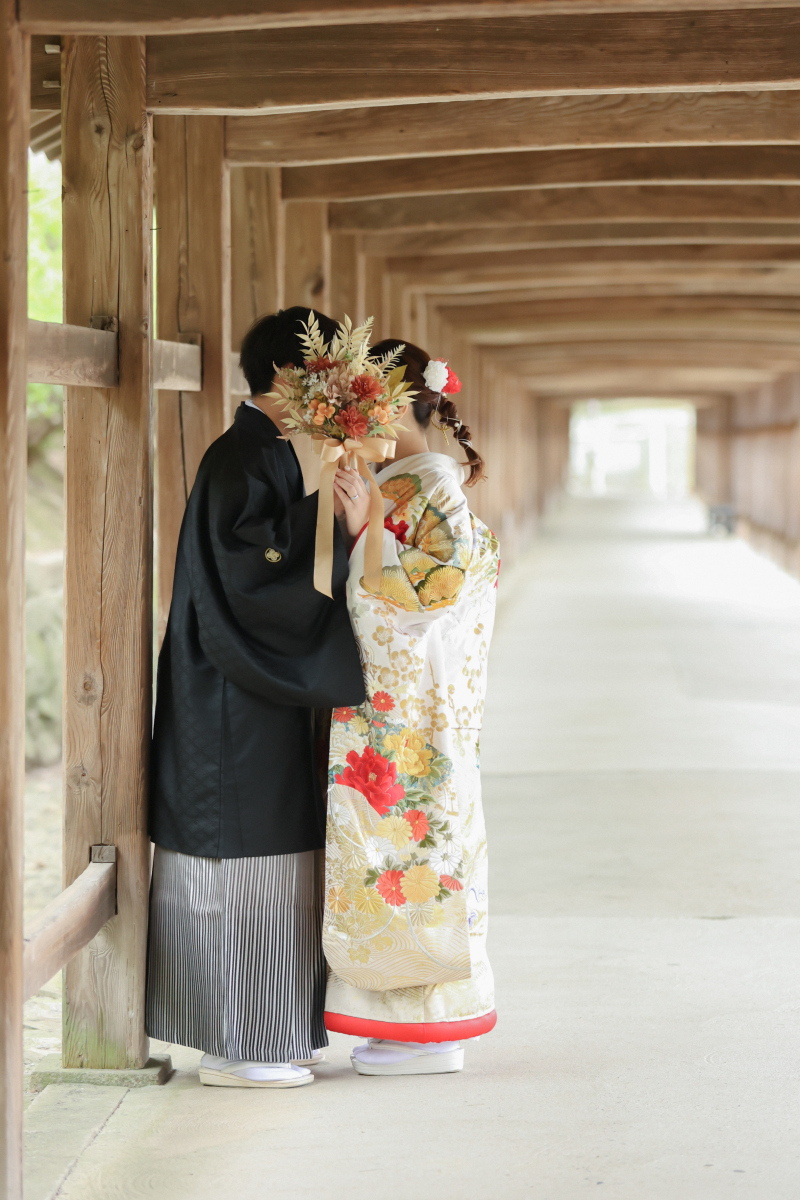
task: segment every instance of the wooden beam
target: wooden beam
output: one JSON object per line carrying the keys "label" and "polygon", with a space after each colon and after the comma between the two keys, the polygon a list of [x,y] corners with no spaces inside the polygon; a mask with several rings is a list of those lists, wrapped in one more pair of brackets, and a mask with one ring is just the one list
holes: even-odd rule
{"label": "wooden beam", "polygon": [[145,50],[143,38],[66,38],[63,55],[63,196],[64,313],[67,323],[88,326],[100,315],[116,322],[119,330],[119,386],[108,390],[68,388],[66,405],[66,505],[64,734],[65,750],[64,886],[68,886],[86,869],[91,845],[118,846],[118,915],[105,927],[103,936],[74,957],[65,970],[63,1061],[66,1066],[143,1067],[149,1054],[144,1025],[144,997],[150,852],[146,828],[148,755],[152,715],[152,667],[151,282],[152,171],[150,122],[145,109]]}
{"label": "wooden beam", "polygon": [[[24,937],[24,998],[29,999],[98,934],[107,921],[114,917],[116,908],[116,860],[110,861],[92,861],[76,879],[25,926]],[[95,849],[113,851],[114,847],[99,847]]]}
{"label": "wooden beam", "polygon": [[61,39],[57,36],[38,36],[31,39],[30,97],[32,109],[41,112],[45,111],[56,112],[61,109],[61,63],[60,54],[49,52],[46,47],[60,44]]}
{"label": "wooden beam", "polygon": [[154,339],[152,346],[153,389],[187,392],[201,392],[203,387],[202,347],[199,343],[167,341]]}
{"label": "wooden beam", "polygon": [[569,341],[530,346],[515,346],[494,350],[495,361],[515,373],[523,372],[528,376],[558,372],[568,373],[597,367],[608,368],[623,364],[651,365],[655,367],[692,366],[756,369],[779,375],[800,369],[800,354],[795,347],[785,346],[779,348],[771,343],[742,343],[731,339],[710,341],[673,339]]}
{"label": "wooden beam", "polygon": [[[410,0],[314,0],[180,0],[137,0],[121,9],[110,9],[105,0],[21,0],[20,13],[25,29],[40,34],[57,28],[66,33],[136,35],[156,32],[185,34],[189,32],[386,23],[454,20],[479,16],[491,19],[542,13],[580,14],[630,11],[634,0]],[[794,0],[704,0],[704,8],[790,7]],[[698,8],[698,0],[636,0],[637,10],[668,11]]]}
{"label": "wooden beam", "polygon": [[280,199],[280,174],[277,168],[237,168],[231,171],[231,345],[238,350],[245,334],[255,319],[282,308],[285,267],[284,258],[284,209]]}
{"label": "wooden beam", "polygon": [[466,155],[440,158],[386,159],[377,162],[284,168],[282,172],[282,193],[285,200],[314,199],[343,200],[403,196],[424,196],[440,193],[452,194],[598,185],[655,184],[767,184],[800,182],[800,146],[700,147],[659,147],[536,151]]}
{"label": "wooden beam", "polygon": [[118,337],[115,331],[31,320],[28,323],[28,357],[27,378],[29,382],[101,388],[114,388],[118,382]]}
{"label": "wooden beam", "polygon": [[463,228],[450,230],[374,233],[360,235],[361,251],[366,254],[398,258],[494,252],[591,246],[626,246],[739,244],[743,245],[778,244],[800,244],[800,222],[736,222],[732,221],[654,222],[552,224]]}
{"label": "wooden beam", "polygon": [[[578,296],[584,291],[587,295],[678,294],[728,294],[768,296],[782,299],[800,294],[800,264],[741,264],[736,262],[698,265],[622,261],[610,267],[604,264],[570,264],[538,267],[525,272],[490,272],[477,276],[469,272],[416,281],[413,277],[391,274],[384,275],[385,285],[396,292],[425,294],[431,302],[438,297],[456,297],[462,294],[490,295],[503,292],[510,297],[525,297],[545,293],[549,295]],[[395,327],[399,310],[395,305],[390,318],[390,327]]]}
{"label": "wooden beam", "polygon": [[797,264],[800,260],[800,244],[661,244],[653,245],[591,246],[561,247],[431,256],[416,258],[386,258],[386,271],[401,272],[421,287],[427,286],[429,282],[468,279],[477,283],[486,275],[530,274],[546,267],[562,266],[583,269],[598,265],[635,264],[684,264],[690,267],[708,265],[713,268],[721,264],[764,265]]}
{"label": "wooden beam", "polygon": [[[32,320],[28,321],[28,339],[27,378],[29,382],[107,389],[118,386],[118,337],[114,331]],[[199,345],[154,340],[152,349],[154,389],[201,390],[202,369],[201,350]]]}
{"label": "wooden beam", "polygon": [[202,340],[203,362],[202,389],[160,390],[157,402],[157,426],[158,634],[163,637],[170,605],[176,549],[185,505],[201,460],[210,443],[221,435],[230,418],[230,227],[229,174],[223,160],[223,124],[219,117],[159,117],[154,121],[156,200],[158,226],[156,279],[158,335],[161,340]]}
{"label": "wooden beam", "polygon": [[59,111],[31,112],[31,118],[30,149],[35,152],[45,152],[49,159],[60,159],[61,147],[61,118]]}
{"label": "wooden beam", "polygon": [[800,141],[800,91],[680,92],[551,96],[472,101],[468,104],[428,103],[227,117],[226,124],[226,153],[230,161],[245,164],[293,165],[385,159],[388,147],[392,157],[446,156],[487,152],[645,145],[794,144]]}
{"label": "wooden beam", "polygon": [[733,337],[740,341],[794,345],[800,337],[800,307],[796,300],[708,296],[606,296],[598,298],[584,295],[578,298],[531,298],[509,302],[501,296],[488,303],[485,297],[469,296],[448,299],[437,310],[439,318],[458,336],[475,345],[498,347],[555,342],[628,338],[695,340]]}
{"label": "wooden beam", "polygon": [[361,106],[474,98],[483,99],[531,95],[702,90],[782,89],[800,84],[800,12],[786,8],[779,19],[768,9],[747,11],[584,15],[577,24],[573,16],[545,16],[372,26],[332,27],[325,32],[323,54],[316,30],[290,29],[148,37],[148,105],[153,111],[226,113]]}
{"label": "wooden beam", "polygon": [[706,391],[715,392],[733,392],[773,381],[774,377],[770,372],[743,368],[707,367],[654,367],[647,364],[606,368],[588,369],[583,372],[576,371],[568,375],[559,373],[532,376],[528,382],[539,394],[582,396],[588,399],[598,394],[613,395],[620,389],[646,396],[655,394],[664,396]]}
{"label": "wooden beam", "polygon": [[334,202],[328,207],[331,230],[350,231],[402,230],[490,226],[528,223],[601,221],[606,222],[705,220],[762,221],[793,221],[797,218],[800,193],[794,185],[763,185],[716,186],[712,185],[559,188],[495,193],[477,192],[460,195],[361,201]]}
{"label": "wooden beam", "polygon": [[27,150],[29,131],[29,44],[16,23],[13,4],[5,0],[0,21],[0,489],[0,767],[0,1193],[4,1200],[22,1200],[23,1030],[22,1000],[23,822],[25,721],[24,559],[27,444],[26,439],[27,243]]}

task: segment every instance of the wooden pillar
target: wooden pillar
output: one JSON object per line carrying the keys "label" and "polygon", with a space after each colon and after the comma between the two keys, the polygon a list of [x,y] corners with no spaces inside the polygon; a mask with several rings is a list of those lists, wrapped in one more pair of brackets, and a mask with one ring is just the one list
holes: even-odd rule
{"label": "wooden pillar", "polygon": [[231,343],[233,350],[238,351],[245,334],[254,320],[283,308],[284,270],[284,207],[280,198],[280,168],[258,167],[233,167],[230,173],[231,208]]}
{"label": "wooden pillar", "polygon": [[0,1195],[5,1200],[22,1200],[22,1012],[23,990],[22,967],[24,732],[24,523],[26,478],[27,224],[27,156],[29,109],[29,42],[16,24],[14,6],[6,0],[3,10],[0,56],[0,245],[0,477],[3,497],[0,501],[0,849]]}
{"label": "wooden pillar", "polygon": [[343,232],[333,232],[330,237],[330,261],[329,314],[336,320],[341,322],[346,314],[357,325],[358,291],[358,234]]}
{"label": "wooden pillar", "polygon": [[325,313],[329,311],[330,241],[328,226],[327,202],[323,201],[301,201],[285,203],[285,275],[284,306],[304,305]]}
{"label": "wooden pillar", "polygon": [[163,636],[170,604],[177,542],[185,505],[204,452],[230,423],[230,357],[231,341],[229,172],[224,159],[224,118],[216,116],[159,116],[154,120],[157,236],[157,337],[168,340],[193,340],[202,342],[203,387],[201,392],[159,392],[157,398],[157,450],[158,610],[159,634]]}
{"label": "wooden pillar", "polygon": [[358,265],[358,303],[359,321],[362,322],[372,315],[374,320],[372,341],[376,342],[391,334],[384,330],[383,311],[383,289],[384,259],[360,253]]}
{"label": "wooden pillar", "polygon": [[64,319],[73,325],[108,324],[119,332],[119,387],[109,390],[68,387],[65,408],[65,503],[66,509],[64,731],[65,779],[64,882],[67,887],[89,864],[91,845],[103,843],[117,846],[118,913],[65,970],[63,1061],[69,1067],[141,1068],[148,1056],[144,1009],[149,850],[146,829],[146,789],[152,706],[151,252],[152,184],[150,122],[145,109],[145,39],[136,37],[69,37],[64,39],[62,93]]}
{"label": "wooden pillar", "polygon": [[[329,315],[329,291],[331,246],[328,225],[327,203],[322,200],[284,203],[285,223],[284,306],[304,305]],[[293,443],[302,469],[306,491],[311,492],[318,486],[320,460],[312,451],[309,438],[296,438]]]}

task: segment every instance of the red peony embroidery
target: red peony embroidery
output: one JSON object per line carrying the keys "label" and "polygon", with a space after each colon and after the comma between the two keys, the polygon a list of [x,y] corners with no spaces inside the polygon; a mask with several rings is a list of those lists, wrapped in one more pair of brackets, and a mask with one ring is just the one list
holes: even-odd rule
{"label": "red peony embroidery", "polygon": [[400,906],[406,904],[406,899],[401,890],[401,882],[403,878],[403,872],[398,870],[388,870],[383,872],[376,882],[375,887],[386,903],[393,906]]}
{"label": "red peony embroidery", "polygon": [[384,521],[384,528],[393,533],[397,541],[401,542],[401,544],[405,544],[406,537],[408,533],[409,527],[407,521],[400,521],[395,524],[390,517],[386,517]]}
{"label": "red peony embroidery", "polygon": [[459,891],[463,890],[463,886],[456,878],[446,875],[440,875],[440,884],[444,887],[451,891]]}
{"label": "red peony embroidery", "polygon": [[332,717],[333,721],[342,723],[346,723],[354,717],[355,713],[353,707],[341,707],[333,710]]}
{"label": "red peony embroidery", "polygon": [[382,713],[391,712],[395,705],[393,697],[384,691],[377,691],[373,697],[373,706],[375,710]]}
{"label": "red peony embroidery", "polygon": [[376,753],[371,747],[367,746],[360,757],[354,749],[347,754],[347,765],[340,775],[335,776],[335,782],[344,784],[362,793],[375,811],[382,816],[405,796],[405,791],[402,785],[396,782],[397,770],[396,764]]}
{"label": "red peony embroidery", "polygon": [[402,814],[410,825],[413,839],[418,842],[425,837],[429,830],[429,823],[426,814],[420,810],[408,810]]}
{"label": "red peony embroidery", "polygon": [[348,406],[339,412],[334,419],[335,423],[344,429],[349,438],[359,438],[367,433],[368,425],[367,417],[354,406]]}

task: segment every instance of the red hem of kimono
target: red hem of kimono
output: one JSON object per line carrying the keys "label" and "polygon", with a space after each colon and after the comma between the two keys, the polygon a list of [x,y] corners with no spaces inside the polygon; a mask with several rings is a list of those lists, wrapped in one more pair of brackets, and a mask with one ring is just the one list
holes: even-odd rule
{"label": "red hem of kimono", "polygon": [[354,540],[352,545],[348,553],[348,561],[352,554],[356,547],[356,546],[362,535],[368,527],[369,522],[367,522],[361,529],[358,534]]}
{"label": "red hem of kimono", "polygon": [[424,1023],[394,1023],[361,1018],[326,1011],[324,1015],[327,1031],[356,1036],[363,1036],[403,1042],[438,1042],[466,1040],[490,1032],[496,1024],[497,1018],[496,1010],[479,1017],[465,1020]]}

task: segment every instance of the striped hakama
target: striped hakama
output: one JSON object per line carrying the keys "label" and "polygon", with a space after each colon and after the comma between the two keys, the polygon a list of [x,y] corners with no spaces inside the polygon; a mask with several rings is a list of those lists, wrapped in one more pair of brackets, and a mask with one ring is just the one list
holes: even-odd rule
{"label": "striped hakama", "polygon": [[151,887],[146,1017],[148,1035],[226,1058],[271,1062],[310,1057],[314,1049],[328,1045],[323,1019],[326,971],[321,945],[322,901],[321,851],[260,857],[221,859],[188,856],[156,846]]}

